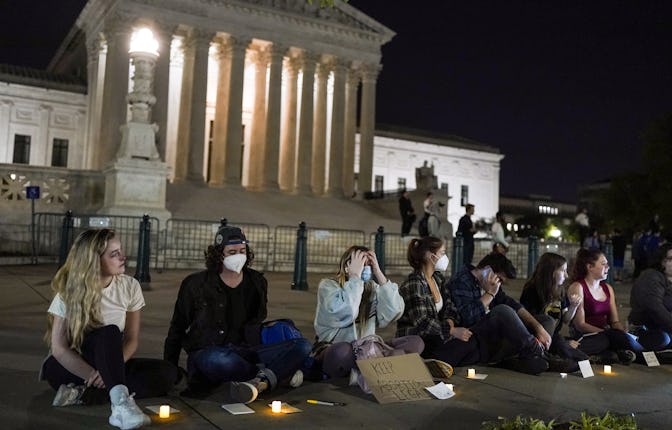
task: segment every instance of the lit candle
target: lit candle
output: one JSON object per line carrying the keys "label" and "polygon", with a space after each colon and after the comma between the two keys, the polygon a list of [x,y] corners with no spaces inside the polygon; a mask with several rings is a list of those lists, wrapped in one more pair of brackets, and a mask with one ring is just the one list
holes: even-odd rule
{"label": "lit candle", "polygon": [[567,377],[567,373],[560,373],[560,377],[564,379],[568,378]]}
{"label": "lit candle", "polygon": [[612,373],[612,369],[611,365],[604,365],[604,373],[606,374],[610,374]]}
{"label": "lit candle", "polygon": [[273,401],[271,407],[273,413],[279,413],[281,412],[282,402],[280,401]]}
{"label": "lit candle", "polygon": [[168,405],[161,405],[159,409],[159,417],[162,418],[169,418],[170,416],[170,406]]}
{"label": "lit candle", "polygon": [[474,368],[469,368],[467,377],[470,378],[474,378],[476,374],[476,372]]}

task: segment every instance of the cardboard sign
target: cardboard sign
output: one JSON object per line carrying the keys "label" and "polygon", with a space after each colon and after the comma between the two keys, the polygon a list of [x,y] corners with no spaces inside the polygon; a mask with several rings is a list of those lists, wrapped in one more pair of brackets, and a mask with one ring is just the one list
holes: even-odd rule
{"label": "cardboard sign", "polygon": [[424,389],[434,385],[432,378],[423,361],[418,354],[409,354],[356,361],[359,369],[376,399],[381,404],[431,399],[433,397]]}

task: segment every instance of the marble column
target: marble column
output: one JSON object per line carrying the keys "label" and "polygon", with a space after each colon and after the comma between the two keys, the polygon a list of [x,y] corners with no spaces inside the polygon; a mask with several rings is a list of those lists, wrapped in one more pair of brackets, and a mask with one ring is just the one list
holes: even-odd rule
{"label": "marble column", "polygon": [[255,90],[254,105],[252,115],[249,159],[248,163],[247,188],[254,190],[259,190],[263,179],[263,174],[261,169],[265,164],[264,158],[265,154],[266,138],[266,89],[267,71],[269,59],[269,48],[266,46],[256,46],[251,50],[252,54],[252,60],[255,66]]}
{"label": "marble column", "polygon": [[160,24],[155,27],[155,37],[159,44],[158,50],[159,54],[155,67],[154,92],[156,98],[156,102],[152,109],[150,116],[158,126],[157,137],[157,149],[161,160],[166,161],[167,133],[169,86],[171,51],[171,45],[174,29],[174,25],[164,24]]}
{"label": "marble column", "polygon": [[121,135],[120,126],[126,123],[127,107],[126,97],[128,93],[129,71],[129,58],[130,40],[132,29],[130,25],[131,17],[120,15],[115,15],[106,19],[105,26],[105,33],[108,44],[108,49],[106,58],[103,94],[103,102],[101,114],[101,130],[96,167],[101,169],[114,160],[121,141]]}
{"label": "marble column", "polygon": [[10,131],[9,125],[12,108],[14,104],[11,100],[0,100],[0,148],[5,148],[6,154],[0,154],[0,160],[4,163],[13,163],[13,155],[10,151],[10,139],[9,135]]}
{"label": "marble column", "polygon": [[92,39],[87,41],[86,45],[87,49],[87,88],[88,90],[87,99],[89,110],[86,127],[86,137],[82,145],[81,159],[78,163],[79,168],[92,169],[97,162],[95,158],[95,148],[99,145],[101,129],[101,120],[103,85],[102,87],[105,70],[106,49],[106,44],[100,36],[97,36]]}
{"label": "marble column", "polygon": [[51,166],[51,158],[48,156],[52,153],[49,149],[48,133],[50,120],[50,117],[53,111],[53,107],[49,105],[44,104],[39,106],[39,126],[37,132],[36,138],[31,146],[30,157],[30,164],[34,164],[47,166]]}
{"label": "marble column", "polygon": [[331,71],[331,60],[318,63],[316,84],[317,90],[315,98],[315,117],[313,127],[312,167],[311,176],[313,194],[320,195],[324,193],[325,185],[326,147],[326,127],[327,105],[327,87],[329,75]]}
{"label": "marble column", "polygon": [[227,186],[241,186],[241,173],[242,165],[241,161],[243,137],[242,132],[242,110],[245,58],[247,47],[250,43],[250,39],[246,37],[229,38],[231,45],[231,55],[229,97],[229,103],[227,115],[226,150],[226,158],[225,180]]}
{"label": "marble column", "polygon": [[361,70],[362,76],[362,97],[361,102],[360,135],[359,168],[358,197],[363,197],[364,193],[372,191],[373,143],[375,128],[375,89],[377,77],[380,70],[380,65],[364,65]]}
{"label": "marble column", "polygon": [[189,144],[187,174],[187,179],[199,183],[204,182],[205,178],[204,166],[205,142],[205,125],[207,90],[207,81],[209,53],[210,44],[214,36],[211,32],[194,31],[194,43],[193,82],[191,98],[191,118],[189,132]]}
{"label": "marble column", "polygon": [[313,138],[314,92],[316,62],[320,56],[308,52],[304,52],[302,58],[302,68],[303,74],[299,123],[299,130],[297,154],[297,162],[295,188],[297,194],[309,195],[312,191],[311,182],[311,170]]}
{"label": "marble column", "polygon": [[334,63],[333,74],[334,72],[333,90],[331,132],[329,155],[329,169],[327,189],[327,194],[331,197],[335,197],[339,198],[343,197],[343,156],[345,133],[345,110],[346,86],[345,77],[347,70],[347,64],[343,60],[337,59]]}
{"label": "marble column", "polygon": [[181,92],[179,114],[179,121],[177,135],[177,143],[175,152],[174,181],[183,181],[187,178],[190,135],[191,113],[192,87],[194,79],[194,52],[195,44],[194,39],[190,36],[185,36],[182,43],[183,55],[183,62]]}
{"label": "marble column", "polygon": [[358,70],[350,68],[346,79],[345,110],[345,130],[343,154],[343,192],[346,197],[351,197],[355,191],[354,186],[354,171],[355,149],[355,144],[357,120],[357,92],[360,78]]}
{"label": "marble column", "polygon": [[219,74],[218,79],[214,123],[212,151],[210,158],[210,177],[209,184],[219,186],[224,184],[225,174],[227,127],[227,120],[229,101],[229,91],[231,76],[231,46],[228,39],[219,40]]}
{"label": "marble column", "polygon": [[280,188],[278,183],[279,165],[280,135],[280,129],[282,94],[282,82],[283,60],[286,49],[284,46],[274,43],[271,48],[270,57],[270,71],[268,95],[267,107],[266,130],[265,148],[263,161],[260,167],[260,172],[263,176],[262,180],[261,189],[268,191],[276,191]]}
{"label": "marble column", "polygon": [[280,151],[279,170],[280,168],[279,185],[283,191],[293,191],[295,186],[296,166],[297,124],[297,103],[298,73],[300,66],[299,60],[295,57],[289,56],[286,61],[285,72],[286,70],[286,96],[284,108],[283,125],[283,133]]}

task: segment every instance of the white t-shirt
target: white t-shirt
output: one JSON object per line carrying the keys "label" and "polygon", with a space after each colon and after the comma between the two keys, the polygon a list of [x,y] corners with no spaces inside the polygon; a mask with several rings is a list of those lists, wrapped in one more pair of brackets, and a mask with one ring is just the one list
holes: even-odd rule
{"label": "white t-shirt", "polygon": [[[135,278],[122,274],[114,277],[112,283],[102,290],[101,305],[101,311],[104,325],[117,325],[122,333],[125,327],[126,312],[132,312],[142,309],[145,305],[144,299],[139,282]],[[58,293],[52,301],[50,306],[48,312],[59,317],[66,318],[66,305]]]}

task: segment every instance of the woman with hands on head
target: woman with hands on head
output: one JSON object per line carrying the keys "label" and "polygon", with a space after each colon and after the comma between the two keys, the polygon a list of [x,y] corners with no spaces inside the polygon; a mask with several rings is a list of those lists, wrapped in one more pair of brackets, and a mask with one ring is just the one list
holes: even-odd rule
{"label": "woman with hands on head", "polygon": [[164,360],[131,358],[139,347],[140,313],[145,303],[138,280],[124,274],[126,259],[114,231],[109,229],[91,229],[83,232],[76,238],[64,264],[57,272],[52,283],[55,296],[49,308],[49,324],[45,338],[51,348],[51,354],[44,362],[41,374],[57,392],[53,406],[64,406],[93,402],[98,389],[109,394],[112,406],[109,424],[123,429],[136,428],[151,423],[150,419],[136,405],[134,398],[163,396],[172,387],[178,376],[177,368]]}
{"label": "woman with hands on head", "polygon": [[[397,284],[389,280],[381,270],[375,253],[365,246],[351,246],[341,257],[336,279],[323,279],[318,286],[317,305],[314,326],[318,341],[331,343],[318,358],[322,363],[323,372],[330,377],[343,377],[349,375],[356,366],[352,342],[369,335],[375,334],[377,328],[384,328],[399,318],[404,310],[404,302],[399,294]],[[419,336],[405,336],[385,341],[395,349],[395,354],[414,353],[421,353],[425,347]]]}

